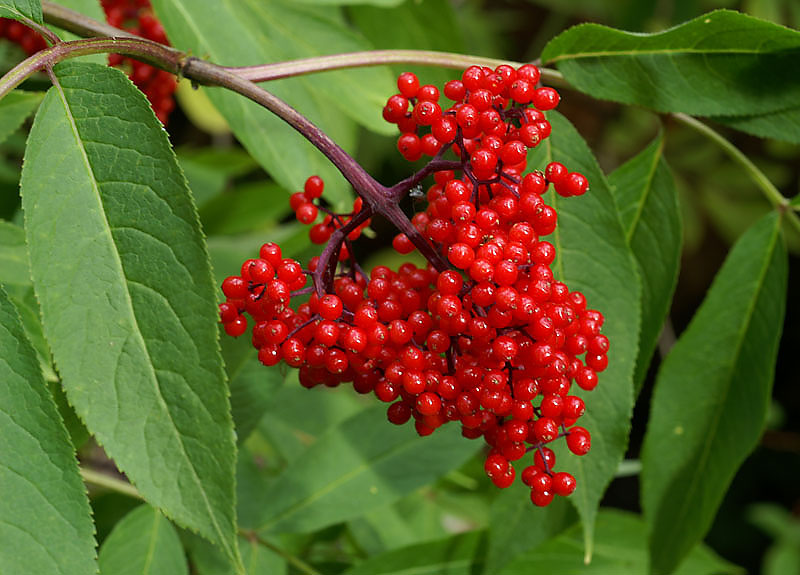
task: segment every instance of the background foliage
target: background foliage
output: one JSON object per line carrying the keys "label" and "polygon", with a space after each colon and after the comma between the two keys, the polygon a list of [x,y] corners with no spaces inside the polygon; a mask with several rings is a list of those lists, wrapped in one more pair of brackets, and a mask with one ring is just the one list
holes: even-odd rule
{"label": "background foliage", "polygon": [[[285,254],[301,259],[315,253],[305,230],[289,217],[288,197],[312,172],[326,176],[326,197],[343,207],[352,193],[325,159],[285,124],[251,102],[218,88],[178,88],[179,109],[164,132],[136,88],[97,57],[56,66],[57,86],[36,75],[0,103],[0,514],[1,570],[20,573],[20,562],[35,559],[40,573],[200,573],[504,573],[686,573],[799,572],[800,401],[792,353],[799,345],[796,297],[798,233],[775,208],[780,193],[799,207],[800,81],[791,71],[800,45],[800,9],[793,1],[507,1],[447,0],[214,2],[210,0],[152,0],[174,46],[222,65],[244,65],[373,48],[432,49],[519,61],[537,59],[563,74],[559,112],[550,114],[554,136],[529,159],[534,168],[554,159],[588,176],[592,192],[578,200],[549,199],[559,210],[557,273],[606,315],[613,356],[597,390],[586,396],[594,449],[587,459],[569,462],[580,491],[544,509],[533,508],[519,485],[499,493],[483,475],[479,443],[464,441],[454,427],[420,440],[411,428],[388,425],[383,408],[347,389],[302,389],[294,372],[261,367],[248,341],[216,340],[215,288],[266,240],[281,242]],[[275,81],[267,86],[313,120],[386,185],[409,175],[379,114],[398,72],[411,68],[426,82],[441,84],[458,71],[399,65],[333,72]],[[400,260],[387,246],[394,232],[376,220],[374,237],[357,243],[363,267]],[[2,0],[0,15],[41,21],[38,1]],[[733,157],[686,114],[699,116],[749,157]],[[5,72],[24,57],[15,45],[1,41],[0,68]],[[99,19],[103,13],[93,0],[58,2]]]}

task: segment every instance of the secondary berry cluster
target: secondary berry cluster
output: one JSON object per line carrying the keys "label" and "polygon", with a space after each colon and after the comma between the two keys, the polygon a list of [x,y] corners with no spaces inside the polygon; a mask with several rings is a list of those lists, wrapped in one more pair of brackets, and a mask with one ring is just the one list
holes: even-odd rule
{"label": "secondary berry cluster", "polygon": [[[608,362],[609,339],[601,333],[603,314],[587,307],[586,297],[554,278],[551,266],[556,256],[555,246],[542,238],[556,230],[557,212],[541,198],[551,185],[563,197],[582,195],[589,187],[585,177],[555,162],[525,175],[527,151],[549,137],[551,128],[543,113],[559,104],[556,90],[539,86],[539,69],[528,64],[519,68],[470,68],[443,88],[452,105],[443,108],[437,87],[420,84],[415,74],[405,73],[398,78],[399,93],[390,97],[382,115],[400,128],[398,149],[408,161],[430,156],[428,164],[403,186],[383,190],[391,201],[408,192],[426,175],[432,173],[435,181],[427,190],[427,206],[403,224],[392,245],[401,254],[418,248],[430,262],[421,268],[407,262],[395,270],[379,265],[366,274],[353,258],[350,242],[356,239],[375,212],[391,216],[381,202],[362,189],[351,213],[336,214],[319,202],[324,183],[314,176],[290,200],[298,220],[311,226],[311,239],[327,247],[304,268],[297,261],[284,257],[276,244],[264,243],[257,258],[245,261],[238,276],[227,277],[221,286],[227,300],[219,307],[225,332],[236,337],[247,332],[247,314],[253,320],[252,341],[265,365],[282,362],[299,369],[299,382],[307,387],[351,382],[358,393],[371,393],[388,405],[387,418],[400,425],[413,419],[417,433],[427,435],[448,422],[459,421],[465,438],[483,438],[489,447],[484,470],[497,487],[509,487],[516,477],[514,463],[533,453],[520,474],[536,506],[548,505],[555,495],[569,495],[577,487],[573,475],[555,470],[555,455],[547,445],[563,436],[571,453],[582,456],[590,450],[590,432],[576,424],[585,413],[585,403],[572,389],[593,390]],[[326,217],[316,224],[320,210]]]}
{"label": "secondary berry cluster", "polygon": [[[124,68],[133,82],[147,97],[157,117],[165,125],[175,106],[173,95],[177,87],[176,78],[170,73],[134,59],[111,53],[109,57],[109,65]],[[149,0],[102,0],[101,4],[105,12],[107,21],[111,25],[150,40],[169,45],[164,29],[153,13]]]}

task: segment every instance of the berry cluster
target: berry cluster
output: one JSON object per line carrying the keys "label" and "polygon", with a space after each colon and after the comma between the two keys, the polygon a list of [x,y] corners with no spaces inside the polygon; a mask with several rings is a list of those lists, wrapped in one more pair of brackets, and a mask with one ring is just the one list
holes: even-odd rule
{"label": "berry cluster", "polygon": [[31,55],[43,49],[47,48],[47,43],[39,33],[32,29],[15,20],[0,18],[0,38],[5,38],[19,45],[26,54]]}
{"label": "berry cluster", "polygon": [[[125,68],[132,81],[147,97],[156,115],[165,126],[169,116],[175,106],[173,95],[177,87],[176,79],[172,74],[139,61],[116,54],[110,54],[109,65]],[[108,24],[153,41],[168,45],[168,41],[164,29],[153,13],[149,0],[101,0]]]}
{"label": "berry cluster", "polygon": [[[435,86],[420,86],[415,75],[406,72],[397,79],[400,93],[389,98],[383,116],[400,127],[399,151],[412,162],[425,154],[433,158],[419,174],[434,173],[425,210],[415,214],[392,243],[400,254],[425,246],[429,263],[424,269],[407,262],[396,271],[379,265],[366,274],[352,259],[348,242],[357,237],[381,202],[357,200],[351,214],[327,214],[323,223],[311,227],[312,241],[327,244],[321,256],[312,258],[306,270],[295,260],[283,258],[279,245],[264,243],[258,258],[245,261],[239,276],[228,277],[221,286],[227,300],[219,307],[226,332],[236,337],[247,331],[247,314],[253,319],[252,342],[266,366],[283,362],[299,369],[299,382],[306,387],[351,382],[358,393],[371,393],[388,405],[387,418],[396,425],[413,419],[417,433],[426,436],[449,421],[459,421],[465,438],[483,438],[489,447],[484,470],[497,487],[509,487],[517,475],[513,463],[533,452],[532,461],[520,472],[535,505],[548,505],[555,495],[569,495],[577,487],[573,475],[554,471],[555,455],[547,445],[563,436],[571,453],[582,456],[590,450],[590,432],[576,424],[586,410],[583,399],[571,393],[573,383],[584,390],[593,390],[607,364],[608,338],[601,333],[603,314],[588,308],[585,297],[554,278],[551,266],[556,255],[554,245],[540,238],[554,232],[558,215],[542,198],[550,185],[562,196],[582,195],[589,188],[585,177],[556,162],[525,175],[527,151],[549,136],[550,126],[542,112],[554,108],[560,98],[553,88],[538,87],[539,70],[529,66],[467,69],[460,80],[448,82],[443,91],[456,104],[442,111]],[[290,200],[299,221],[310,225],[317,219],[323,183],[314,176]],[[308,300],[292,308],[293,299],[308,295]]]}

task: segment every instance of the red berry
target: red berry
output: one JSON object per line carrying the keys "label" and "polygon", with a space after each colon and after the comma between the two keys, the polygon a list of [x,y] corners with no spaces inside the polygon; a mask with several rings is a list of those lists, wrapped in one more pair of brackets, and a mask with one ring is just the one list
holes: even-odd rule
{"label": "red berry", "polygon": [[591,438],[589,432],[583,427],[576,426],[570,429],[566,438],[568,448],[573,453],[577,455],[584,455],[589,452],[591,445]]}

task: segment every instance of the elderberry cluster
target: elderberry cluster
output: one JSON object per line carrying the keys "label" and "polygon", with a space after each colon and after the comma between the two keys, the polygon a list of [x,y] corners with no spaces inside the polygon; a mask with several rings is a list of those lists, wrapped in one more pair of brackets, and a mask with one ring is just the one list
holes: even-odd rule
{"label": "elderberry cluster", "polygon": [[[142,62],[116,54],[109,54],[109,65],[125,69],[132,82],[146,95],[158,119],[165,125],[175,106],[173,95],[177,87],[176,79],[172,74]],[[142,37],[165,45],[169,45],[164,29],[153,13],[149,0],[102,0],[101,3],[106,15],[107,22],[111,25]]]}
{"label": "elderberry cluster", "polygon": [[[549,137],[550,125],[542,112],[555,108],[560,98],[553,88],[539,87],[539,70],[528,64],[517,69],[472,67],[444,87],[444,95],[455,104],[442,110],[437,88],[420,84],[416,76],[406,72],[398,78],[399,93],[388,99],[383,118],[399,126],[398,150],[410,161],[431,155],[427,169],[435,178],[427,193],[427,207],[413,215],[405,232],[394,237],[393,247],[402,254],[424,245],[432,250],[424,269],[407,262],[395,270],[379,265],[366,274],[355,262],[349,245],[368,224],[377,203],[357,200],[351,213],[337,215],[319,203],[324,183],[315,175],[290,200],[298,220],[311,226],[311,239],[327,247],[304,268],[295,260],[284,258],[277,244],[263,244],[258,258],[245,261],[238,276],[227,277],[221,286],[227,300],[219,307],[226,332],[236,337],[247,331],[247,314],[253,319],[252,342],[262,363],[273,366],[281,361],[299,369],[299,382],[306,387],[351,382],[358,393],[371,393],[388,404],[388,421],[400,425],[413,419],[416,431],[424,437],[450,421],[459,421],[465,438],[483,438],[489,447],[484,470],[496,486],[509,487],[517,476],[513,463],[533,454],[520,473],[536,506],[548,505],[555,495],[569,496],[577,486],[572,474],[555,471],[555,455],[547,445],[563,436],[571,453],[582,456],[590,450],[590,432],[576,424],[585,413],[584,400],[571,393],[573,383],[584,390],[593,390],[608,361],[609,339],[601,333],[603,314],[587,307],[586,297],[555,279],[551,267],[556,254],[553,244],[541,238],[555,231],[558,214],[541,198],[551,184],[562,197],[581,195],[589,188],[585,177],[555,162],[525,175],[527,150]],[[309,295],[307,301],[292,307],[293,300]],[[321,223],[315,223],[321,210],[326,214]]]}

